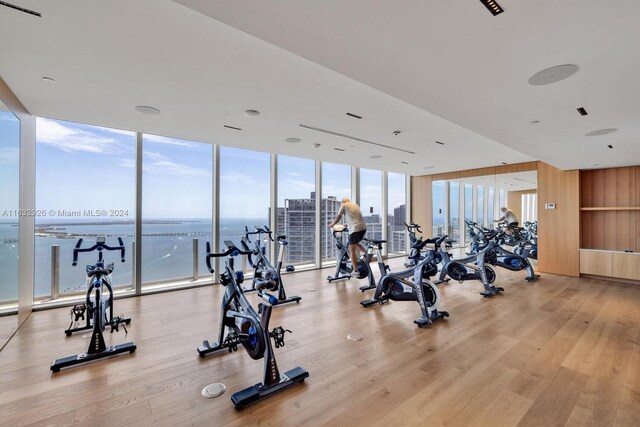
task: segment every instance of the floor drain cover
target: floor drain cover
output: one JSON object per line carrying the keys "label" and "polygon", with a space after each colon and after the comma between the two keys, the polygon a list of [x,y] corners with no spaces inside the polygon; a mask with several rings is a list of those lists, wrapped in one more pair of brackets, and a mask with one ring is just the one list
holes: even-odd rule
{"label": "floor drain cover", "polygon": [[347,335],[347,339],[348,339],[355,342],[363,340],[363,336],[360,335],[356,333],[351,333]]}
{"label": "floor drain cover", "polygon": [[213,398],[218,397],[223,394],[226,390],[226,386],[224,384],[220,383],[215,383],[207,386],[202,390],[202,396],[206,398]]}

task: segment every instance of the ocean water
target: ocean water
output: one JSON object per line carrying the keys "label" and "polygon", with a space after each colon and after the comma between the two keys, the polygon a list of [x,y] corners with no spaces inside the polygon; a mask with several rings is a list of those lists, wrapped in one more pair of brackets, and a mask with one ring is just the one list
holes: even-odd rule
{"label": "ocean water", "polygon": [[[36,224],[35,251],[35,297],[50,296],[51,270],[51,245],[60,245],[60,294],[85,290],[85,265],[94,264],[97,259],[97,252],[79,254],[78,266],[72,267],[73,250],[79,237],[84,238],[83,247],[94,245],[97,234],[106,236],[108,245],[114,246],[118,244],[117,237],[122,237],[126,247],[125,262],[120,262],[119,252],[104,251],[105,262],[115,262],[115,269],[111,279],[114,286],[130,285],[132,281],[132,243],[134,236],[134,225],[132,221],[110,222],[76,219],[47,224]],[[193,260],[193,239],[197,238],[199,242],[199,273],[200,277],[208,275],[204,259],[206,241],[212,241],[211,219],[175,220],[156,219],[143,222],[142,234],[142,272],[143,284],[174,279],[192,278]],[[18,261],[17,224],[0,223],[0,301],[17,299],[17,281]],[[220,241],[231,240],[238,244],[246,226],[267,224],[267,218],[251,218],[247,219],[220,219]]]}

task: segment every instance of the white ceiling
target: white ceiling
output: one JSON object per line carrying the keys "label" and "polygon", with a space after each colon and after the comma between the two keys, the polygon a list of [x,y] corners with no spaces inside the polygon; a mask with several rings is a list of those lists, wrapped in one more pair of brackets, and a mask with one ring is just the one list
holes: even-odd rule
{"label": "white ceiling", "polygon": [[[41,19],[0,6],[0,74],[32,114],[336,162],[417,175],[540,159],[565,169],[634,164],[640,157],[638,107],[640,59],[629,40],[640,40],[640,3],[624,0],[611,4],[573,0],[500,1],[506,12],[495,18],[476,0],[445,2],[431,0],[390,2],[365,0],[309,2],[286,0],[271,2],[248,0],[234,2],[149,0],[129,1],[67,0],[63,2],[12,0],[19,5],[42,12]],[[573,78],[548,86],[529,86],[526,80],[542,68],[565,63],[576,63],[582,68]],[[412,151],[413,155],[303,129],[301,123]],[[143,116],[132,108],[137,105],[151,105],[162,110],[161,116]],[[618,127],[618,133],[599,137],[583,137],[589,130]],[[247,118],[242,112],[252,107],[263,112],[258,118]],[[574,109],[583,105],[591,114],[581,118]],[[290,144],[283,141],[289,137],[300,137],[303,143]],[[361,121],[347,116],[346,111],[365,116]],[[215,18],[205,16],[177,3],[183,3]],[[242,132],[223,128],[224,124],[241,127]],[[53,84],[42,81],[42,75],[57,79]],[[538,126],[528,125],[529,120],[542,120]],[[404,131],[400,136],[391,135],[396,128]],[[377,153],[382,159],[368,158]]]}

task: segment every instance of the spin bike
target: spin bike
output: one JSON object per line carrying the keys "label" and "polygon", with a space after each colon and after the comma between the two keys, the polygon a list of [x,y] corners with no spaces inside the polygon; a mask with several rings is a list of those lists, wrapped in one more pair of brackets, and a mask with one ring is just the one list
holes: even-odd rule
{"label": "spin bike", "polygon": [[[111,247],[107,245],[105,237],[97,237],[96,244],[88,248],[81,248],[83,239],[79,239],[73,251],[73,266],[77,265],[79,252],[87,252],[98,251],[98,259],[95,264],[86,266],[87,281],[88,287],[85,303],[73,307],[72,314],[75,318],[76,322],[83,318],[87,312],[86,325],[76,328],[72,328],[74,321],[64,333],[68,336],[75,332],[92,329],[91,339],[87,351],[77,355],[56,359],[51,366],[51,371],[58,372],[64,368],[127,352],[132,353],[137,349],[135,342],[129,342],[110,347],[106,346],[103,333],[106,326],[111,326],[111,333],[119,331],[120,324],[126,330],[125,324],[130,324],[131,318],[113,317],[113,292],[111,284],[111,274],[114,269],[114,263],[104,264],[103,250],[114,251],[119,250],[121,255],[121,261],[125,262],[125,247],[122,239],[118,238],[119,246]],[[108,296],[104,296],[104,287],[108,292]]]}
{"label": "spin bike", "polygon": [[443,267],[440,273],[439,278],[440,282],[444,281],[447,275],[452,279],[461,283],[465,281],[472,280],[480,281],[483,285],[484,290],[480,292],[484,297],[488,298],[504,291],[504,288],[492,285],[496,278],[495,272],[489,265],[485,265],[485,255],[492,250],[495,243],[490,240],[484,249],[475,254],[461,259],[451,260],[450,255],[446,250],[440,252],[443,258]]}
{"label": "spin bike", "polygon": [[197,350],[201,358],[210,353],[225,349],[231,352],[239,350],[237,346],[242,345],[250,357],[255,360],[264,359],[263,381],[233,394],[231,399],[236,409],[242,409],[264,398],[302,382],[310,375],[300,366],[281,374],[278,368],[271,342],[273,337],[276,348],[284,346],[284,338],[285,332],[292,332],[279,326],[269,331],[269,322],[272,310],[272,305],[260,303],[257,311],[251,306],[244,293],[241,284],[243,280],[243,272],[234,270],[234,257],[240,255],[250,255],[252,251],[243,251],[239,249],[230,241],[224,241],[228,249],[222,253],[211,253],[210,242],[206,244],[206,263],[210,273],[214,272],[211,263],[211,258],[226,257],[225,270],[220,276],[220,283],[226,287],[222,301],[221,320],[218,341],[212,344],[205,340]]}
{"label": "spin bike", "polygon": [[536,274],[531,263],[527,257],[509,251],[503,248],[494,241],[489,243],[488,248],[485,252],[485,262],[495,266],[501,267],[511,271],[519,271],[526,270],[527,274],[525,278],[526,281],[531,282],[537,280],[540,276]]}
{"label": "spin bike", "polygon": [[[390,300],[397,301],[417,301],[420,306],[422,316],[413,322],[420,327],[429,326],[436,320],[449,316],[449,312],[437,310],[441,298],[439,291],[435,284],[429,280],[425,280],[425,276],[429,277],[437,273],[437,251],[431,250],[422,257],[413,259],[416,263],[414,267],[402,272],[385,274],[379,281],[373,298],[361,301],[361,305],[366,308],[378,304],[382,305]],[[411,253],[414,255],[428,243],[434,243],[431,239],[414,244],[417,250]],[[437,243],[441,244],[445,237],[437,238]],[[412,276],[412,281],[408,279]]]}
{"label": "spin bike", "polygon": [[[273,243],[272,231],[267,226],[261,227],[254,227],[254,232],[250,232],[245,225],[245,236],[240,240],[244,251],[250,252],[247,257],[249,263],[254,269],[253,279],[251,288],[244,288],[243,291],[248,292],[257,291],[259,296],[274,306],[287,303],[294,302],[298,303],[302,298],[298,296],[287,297],[282,280],[281,271],[284,261],[286,247],[288,243],[285,235],[277,235],[276,239],[280,247],[278,261],[275,267],[271,264],[266,256],[266,247],[262,246],[262,235],[266,234]],[[254,248],[250,249],[250,235],[256,235]],[[276,292],[277,295],[269,294],[266,290]]]}
{"label": "spin bike", "polygon": [[377,286],[370,264],[374,255],[375,255],[381,278],[386,275],[390,269],[390,267],[384,263],[384,260],[382,254],[382,244],[387,242],[384,240],[379,240],[363,238],[362,241],[366,249],[366,252],[362,259],[367,267],[367,285],[361,286],[358,288],[363,292],[371,289],[375,289]]}
{"label": "spin bike", "polygon": [[[332,229],[332,233],[334,237],[336,245],[339,251],[337,256],[336,269],[334,276],[328,276],[327,280],[331,282],[344,279],[350,279],[354,270],[351,265],[348,239],[349,231],[347,227],[343,225],[335,225]],[[359,274],[359,278],[366,278],[370,273],[368,265],[363,259],[358,259],[357,271]]]}

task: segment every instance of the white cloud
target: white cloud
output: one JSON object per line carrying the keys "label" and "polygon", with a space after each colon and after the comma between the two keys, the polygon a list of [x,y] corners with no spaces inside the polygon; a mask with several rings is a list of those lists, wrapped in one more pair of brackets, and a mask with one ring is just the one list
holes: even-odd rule
{"label": "white cloud", "polygon": [[0,164],[11,164],[19,162],[19,150],[16,146],[16,148],[0,148]]}
{"label": "white cloud", "polygon": [[147,134],[144,134],[144,141],[150,141],[156,143],[168,145],[179,146],[183,147],[192,148],[194,145],[186,141],[177,139],[160,136]]}
{"label": "white cloud", "polygon": [[115,134],[122,135],[131,136],[131,137],[135,136],[135,132],[117,129],[109,128],[98,126],[94,126],[94,127],[103,131]]}
{"label": "white cloud", "polygon": [[54,120],[43,118],[37,118],[37,142],[40,143],[50,145],[65,152],[86,152],[100,154],[116,154],[123,151],[124,147],[113,138],[104,137],[84,130],[66,126],[61,123]]}

